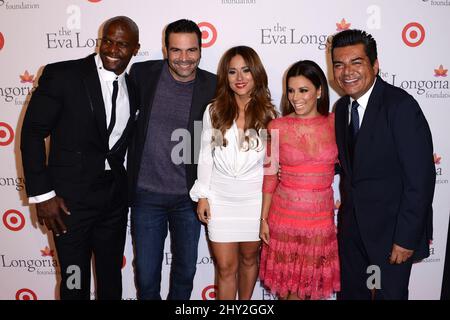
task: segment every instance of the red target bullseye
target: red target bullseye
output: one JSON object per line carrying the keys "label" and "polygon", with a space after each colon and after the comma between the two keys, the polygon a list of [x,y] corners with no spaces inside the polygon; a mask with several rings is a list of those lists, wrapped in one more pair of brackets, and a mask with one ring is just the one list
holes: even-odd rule
{"label": "red target bullseye", "polygon": [[12,231],[19,231],[24,228],[25,223],[25,219],[24,215],[20,212],[16,210],[12,209],[10,209],[5,212],[2,219],[5,226],[7,228]]}
{"label": "red target bullseye", "polygon": [[410,47],[416,47],[422,44],[425,39],[425,31],[424,27],[420,24],[416,22],[414,22],[407,24],[403,29],[402,34],[402,38],[405,44]]}
{"label": "red target bullseye", "polygon": [[198,24],[198,26],[202,33],[202,48],[212,47],[211,46],[216,42],[217,38],[217,31],[216,29],[211,23],[207,22],[202,22]]}
{"label": "red target bullseye", "polygon": [[2,33],[0,31],[0,50],[2,50],[4,46],[4,37]]}
{"label": "red target bullseye", "polygon": [[4,122],[0,122],[0,146],[6,146],[10,144],[14,139],[14,132],[11,126],[8,124]]}
{"label": "red target bullseye", "polygon": [[16,292],[16,297],[15,295],[16,300],[37,300],[37,295],[31,290],[26,288],[22,288],[24,289],[21,289]]}
{"label": "red target bullseye", "polygon": [[217,293],[217,286],[213,285],[208,285],[210,286],[205,287],[202,292],[202,299],[205,300],[215,300]]}

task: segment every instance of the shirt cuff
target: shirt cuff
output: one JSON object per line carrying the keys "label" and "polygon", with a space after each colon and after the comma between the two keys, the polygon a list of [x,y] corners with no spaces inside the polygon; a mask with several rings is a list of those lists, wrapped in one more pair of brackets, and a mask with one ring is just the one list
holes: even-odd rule
{"label": "shirt cuff", "polygon": [[55,190],[54,192],[53,190],[49,192],[44,194],[31,197],[28,198],[29,203],[31,204],[36,203],[40,203],[48,200],[56,196]]}
{"label": "shirt cuff", "polygon": [[192,188],[189,193],[192,200],[192,201],[197,202],[198,202],[200,198],[208,198],[208,193],[209,189],[205,187],[197,180]]}

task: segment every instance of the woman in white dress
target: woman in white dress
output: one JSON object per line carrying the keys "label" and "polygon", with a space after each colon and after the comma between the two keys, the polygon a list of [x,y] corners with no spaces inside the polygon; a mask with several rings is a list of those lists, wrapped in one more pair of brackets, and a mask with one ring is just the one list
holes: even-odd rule
{"label": "woman in white dress", "polygon": [[217,299],[235,299],[237,292],[239,300],[251,299],[258,273],[258,258],[260,243],[259,233],[262,198],[263,166],[265,151],[264,133],[268,122],[277,116],[271,100],[267,76],[260,59],[252,47],[238,46],[228,50],[220,61],[217,73],[218,81],[215,98],[204,113],[202,139],[198,169],[198,179],[190,192],[191,198],[198,202],[197,213],[200,220],[206,224],[213,254],[216,263],[218,292]]}

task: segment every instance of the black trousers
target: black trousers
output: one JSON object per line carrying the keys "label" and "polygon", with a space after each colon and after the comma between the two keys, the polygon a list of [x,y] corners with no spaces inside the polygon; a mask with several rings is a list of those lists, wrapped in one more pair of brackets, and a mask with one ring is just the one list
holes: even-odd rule
{"label": "black trousers", "polygon": [[84,201],[73,202],[65,199],[71,215],[64,215],[64,222],[67,228],[67,233],[59,236],[54,236],[61,271],[60,296],[61,300],[86,300],[91,298],[91,258],[93,257],[96,285],[96,298],[100,300],[119,300],[122,296],[122,281],[121,272],[126,235],[128,209],[126,199],[126,185],[116,185],[113,175],[109,171],[105,171],[91,186]]}
{"label": "black trousers", "polygon": [[[339,220],[338,230],[338,238],[341,272],[341,290],[337,296],[338,300],[371,300],[373,296],[368,284],[373,284],[372,279],[374,274],[373,267],[379,267],[380,288],[375,289],[374,296],[375,300],[408,300],[408,287],[412,264],[411,258],[406,263],[390,265],[389,258],[391,248],[387,249],[379,248],[373,251],[369,254],[362,240],[356,216],[354,212],[344,212],[349,216],[343,217]],[[373,268],[368,270],[369,265]]]}

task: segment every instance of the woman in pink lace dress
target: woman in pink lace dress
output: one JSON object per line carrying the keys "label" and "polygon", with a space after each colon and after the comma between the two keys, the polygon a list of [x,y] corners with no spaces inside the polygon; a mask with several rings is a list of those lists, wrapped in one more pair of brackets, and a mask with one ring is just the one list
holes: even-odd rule
{"label": "woman in pink lace dress", "polygon": [[[334,126],[334,114],[329,114],[329,96],[326,78],[320,67],[312,61],[305,60],[295,63],[289,70],[286,77],[286,100],[282,110],[284,116],[271,121],[268,127],[271,139],[267,149],[269,157],[265,167],[265,174],[263,188],[263,203],[261,219],[260,236],[264,242],[261,254],[260,269],[260,278],[264,285],[281,298],[288,299],[328,299],[335,292],[340,290],[339,263],[336,232],[334,221],[334,205],[332,185],[337,155]],[[280,179],[277,176],[279,165],[282,169]]]}

